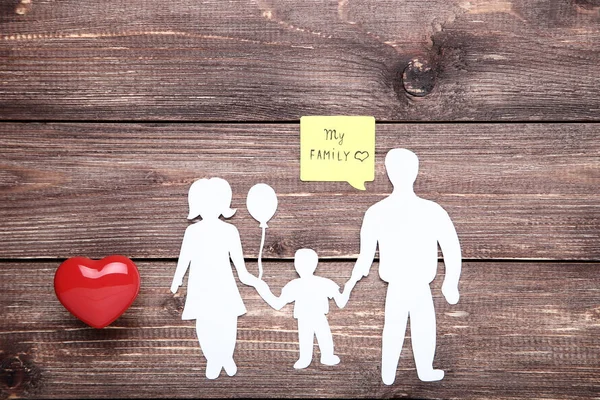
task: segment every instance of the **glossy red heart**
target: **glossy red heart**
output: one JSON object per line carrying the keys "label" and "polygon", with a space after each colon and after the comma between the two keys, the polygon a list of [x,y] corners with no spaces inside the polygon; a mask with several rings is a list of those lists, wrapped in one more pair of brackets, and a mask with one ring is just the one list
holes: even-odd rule
{"label": "glossy red heart", "polygon": [[140,278],[138,269],[128,257],[114,255],[98,260],[94,260],[83,257],[76,257],[68,259],[61,264],[55,273],[54,284],[56,295],[65,308],[75,316],[90,326],[97,328],[102,328],[110,324],[125,312],[136,298],[140,287]]}

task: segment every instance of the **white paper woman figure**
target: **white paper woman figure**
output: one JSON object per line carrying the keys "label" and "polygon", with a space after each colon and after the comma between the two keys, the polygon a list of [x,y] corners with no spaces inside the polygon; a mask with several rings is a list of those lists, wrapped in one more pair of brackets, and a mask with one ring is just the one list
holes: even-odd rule
{"label": "white paper woman figure", "polygon": [[174,294],[181,285],[186,272],[189,268],[188,288],[185,305],[182,316],[183,320],[196,319],[196,330],[201,349],[207,360],[206,377],[213,380],[218,377],[223,367],[229,376],[235,375],[237,368],[233,358],[237,333],[237,318],[245,313],[246,309],[241,297],[231,267],[230,258],[234,265],[240,281],[247,285],[255,286],[261,281],[249,273],[245,266],[239,233],[236,227],[223,221],[218,217],[230,218],[236,211],[230,208],[232,193],[229,183],[221,178],[199,179],[190,186],[188,198],[190,211],[187,219],[194,219],[199,216],[203,219],[189,226],[185,232],[178,262],[171,289]]}
{"label": "white paper woman figure", "polygon": [[392,194],[369,208],[365,214],[360,234],[360,254],[344,292],[347,296],[359,280],[368,274],[377,248],[379,246],[379,275],[388,285],[385,308],[385,320],[382,339],[382,381],[389,386],[394,382],[404,338],[407,321],[410,317],[412,346],[418,376],[421,381],[436,381],[444,378],[444,371],[432,367],[436,344],[436,324],[434,307],[430,286],[437,273],[438,242],[443,254],[446,271],[442,292],[449,304],[456,304],[459,299],[458,283],[461,272],[461,250],[455,228],[447,212],[438,204],[418,197],[413,190],[413,184],[417,177],[419,165],[417,155],[406,149],[392,149],[386,154],[385,165],[389,178],[394,187]]}

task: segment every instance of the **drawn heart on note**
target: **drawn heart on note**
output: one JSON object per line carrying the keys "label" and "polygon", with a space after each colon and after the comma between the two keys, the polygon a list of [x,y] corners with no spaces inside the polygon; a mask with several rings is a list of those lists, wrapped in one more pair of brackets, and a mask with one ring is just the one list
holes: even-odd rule
{"label": "drawn heart on note", "polygon": [[102,328],[113,322],[125,312],[137,297],[140,286],[140,278],[138,269],[128,257],[113,255],[99,260],[94,260],[83,257],[75,257],[67,259],[57,269],[54,279],[54,289],[59,300],[68,311],[85,323],[96,328]]}
{"label": "drawn heart on note", "polygon": [[356,151],[354,157],[356,159],[362,162],[368,158],[369,156],[369,155],[368,151]]}

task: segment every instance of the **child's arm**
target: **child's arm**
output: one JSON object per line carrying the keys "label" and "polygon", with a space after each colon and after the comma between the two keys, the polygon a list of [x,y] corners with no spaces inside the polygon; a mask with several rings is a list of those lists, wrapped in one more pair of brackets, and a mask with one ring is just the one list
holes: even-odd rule
{"label": "child's arm", "polygon": [[345,293],[340,293],[338,290],[333,296],[333,298],[337,306],[341,309],[343,309],[346,305],[349,299],[349,292]]}
{"label": "child's arm", "polygon": [[255,287],[260,296],[273,308],[277,310],[281,310],[288,302],[283,299],[282,296],[278,297],[273,294],[270,289],[266,282],[261,280]]}

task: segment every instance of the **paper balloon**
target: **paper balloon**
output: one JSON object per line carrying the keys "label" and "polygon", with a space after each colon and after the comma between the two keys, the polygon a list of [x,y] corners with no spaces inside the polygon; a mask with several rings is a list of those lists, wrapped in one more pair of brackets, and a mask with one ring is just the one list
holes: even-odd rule
{"label": "paper balloon", "polygon": [[272,187],[264,183],[260,183],[253,186],[249,191],[247,197],[247,207],[249,212],[253,218],[260,222],[260,227],[267,228],[267,222],[272,218],[276,211],[278,202],[275,192]]}
{"label": "paper balloon", "polygon": [[272,187],[264,183],[260,183],[253,186],[249,191],[247,197],[247,207],[249,212],[253,218],[260,222],[260,226],[262,230],[261,240],[258,261],[259,274],[257,278],[262,279],[263,272],[262,259],[262,255],[265,241],[266,229],[268,227],[267,223],[275,213],[277,208],[278,202],[275,192]]}

